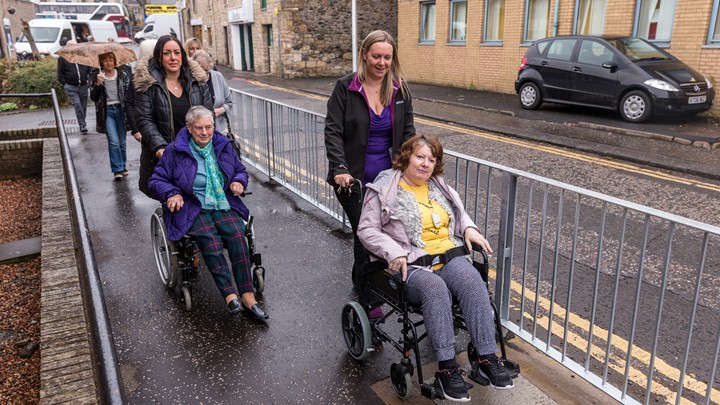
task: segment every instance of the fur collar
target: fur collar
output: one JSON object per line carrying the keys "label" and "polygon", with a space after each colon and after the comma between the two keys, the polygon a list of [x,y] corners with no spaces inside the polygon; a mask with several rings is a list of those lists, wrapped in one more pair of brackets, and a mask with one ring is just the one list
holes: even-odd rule
{"label": "fur collar", "polygon": [[[417,202],[413,194],[398,186],[396,204],[393,214],[404,224],[406,234],[412,245],[422,248],[427,245],[422,239],[422,222],[420,210]],[[429,192],[429,198],[435,203],[441,206],[449,215],[449,227],[452,240],[456,246],[460,246],[463,242],[454,235],[455,220],[454,213],[450,206],[450,203],[437,186],[432,182],[428,182]]]}

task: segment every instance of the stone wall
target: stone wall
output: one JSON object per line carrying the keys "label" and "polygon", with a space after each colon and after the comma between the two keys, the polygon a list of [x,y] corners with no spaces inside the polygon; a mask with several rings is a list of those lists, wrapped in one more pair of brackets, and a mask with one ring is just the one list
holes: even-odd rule
{"label": "stone wall", "polygon": [[[342,75],[352,70],[351,17],[351,0],[323,0],[311,2],[296,0],[287,0],[282,2],[281,25],[282,30],[283,77],[303,77],[336,76]],[[384,0],[357,0],[357,25],[358,47],[366,35],[373,30],[384,29],[397,38],[397,2]]]}
{"label": "stone wall", "polygon": [[5,179],[17,178],[33,176],[39,176],[42,172],[43,146],[43,139],[37,140],[18,140],[0,141],[0,178]]}

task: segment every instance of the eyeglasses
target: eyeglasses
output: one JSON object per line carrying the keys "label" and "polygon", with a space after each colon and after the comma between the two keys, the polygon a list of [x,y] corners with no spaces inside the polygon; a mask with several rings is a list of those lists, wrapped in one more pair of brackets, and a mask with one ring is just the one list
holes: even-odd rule
{"label": "eyeglasses", "polygon": [[202,132],[204,131],[209,133],[213,131],[214,127],[214,125],[198,126],[192,125],[193,129],[198,132]]}

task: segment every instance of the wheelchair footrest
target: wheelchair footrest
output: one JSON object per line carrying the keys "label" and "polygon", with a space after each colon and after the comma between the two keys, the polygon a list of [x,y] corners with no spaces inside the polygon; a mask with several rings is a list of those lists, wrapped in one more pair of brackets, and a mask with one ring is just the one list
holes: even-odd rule
{"label": "wheelchair footrest", "polygon": [[437,388],[434,383],[432,384],[427,384],[423,383],[420,387],[421,391],[421,394],[425,397],[429,398],[431,400],[440,399],[444,399],[442,391]]}

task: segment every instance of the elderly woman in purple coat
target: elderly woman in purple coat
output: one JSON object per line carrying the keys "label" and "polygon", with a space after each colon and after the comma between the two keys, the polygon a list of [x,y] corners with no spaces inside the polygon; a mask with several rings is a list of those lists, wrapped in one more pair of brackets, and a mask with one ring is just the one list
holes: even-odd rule
{"label": "elderly woman in purple coat", "polygon": [[[265,323],[268,316],[258,303],[253,292],[248,248],[244,238],[245,226],[249,211],[240,198],[248,182],[248,174],[233,147],[231,140],[214,130],[214,114],[203,106],[190,107],[186,115],[186,125],[165,151],[148,183],[149,188],[164,204],[164,220],[168,230],[168,238],[174,242],[187,234],[194,238],[206,264],[227,304],[229,312],[234,315],[242,311],[252,319]],[[223,245],[227,246],[232,265],[231,271],[223,254]],[[233,274],[237,287],[233,286]]]}

